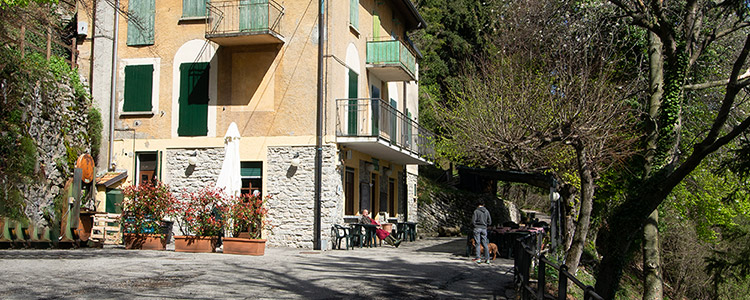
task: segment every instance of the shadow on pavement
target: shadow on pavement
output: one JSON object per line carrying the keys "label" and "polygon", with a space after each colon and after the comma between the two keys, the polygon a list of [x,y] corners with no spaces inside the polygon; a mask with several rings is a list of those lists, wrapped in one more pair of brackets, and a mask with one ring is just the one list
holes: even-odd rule
{"label": "shadow on pavement", "polygon": [[455,256],[466,256],[466,239],[461,239],[459,240],[454,240],[439,244],[417,249],[416,252],[431,252],[444,253],[451,254]]}

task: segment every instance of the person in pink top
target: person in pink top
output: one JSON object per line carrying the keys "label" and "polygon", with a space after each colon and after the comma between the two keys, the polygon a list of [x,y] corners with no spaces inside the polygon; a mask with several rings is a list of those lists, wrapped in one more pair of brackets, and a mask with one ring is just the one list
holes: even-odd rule
{"label": "person in pink top", "polygon": [[386,243],[395,247],[399,247],[401,240],[393,237],[390,232],[383,230],[380,223],[373,219],[369,215],[369,211],[366,209],[362,211],[359,224],[370,224],[378,226],[376,230],[376,234],[380,240],[385,241]]}

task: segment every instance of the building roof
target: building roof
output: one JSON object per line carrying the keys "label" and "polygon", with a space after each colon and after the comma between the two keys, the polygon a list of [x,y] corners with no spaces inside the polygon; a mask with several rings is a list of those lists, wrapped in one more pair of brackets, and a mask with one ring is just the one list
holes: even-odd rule
{"label": "building roof", "polygon": [[425,21],[419,13],[413,3],[409,0],[391,0],[394,6],[400,11],[406,13],[406,30],[424,29],[427,25]]}
{"label": "building roof", "polygon": [[127,171],[116,171],[114,172],[108,172],[96,178],[96,184],[99,185],[104,185],[105,187],[109,187],[126,178],[127,178]]}

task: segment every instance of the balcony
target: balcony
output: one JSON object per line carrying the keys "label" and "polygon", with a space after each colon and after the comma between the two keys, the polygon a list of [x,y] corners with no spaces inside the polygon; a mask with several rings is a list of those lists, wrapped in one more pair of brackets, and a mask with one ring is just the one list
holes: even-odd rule
{"label": "balcony", "polygon": [[384,81],[412,81],[416,80],[416,59],[414,54],[399,40],[389,40],[385,41],[368,41],[366,47],[366,61],[368,70],[379,78]]}
{"label": "balcony", "polygon": [[213,1],[207,2],[208,19],[205,38],[210,40],[222,46],[236,46],[285,43],[280,32],[281,19],[284,14],[284,8],[273,0],[236,0],[232,1]]}
{"label": "balcony", "polygon": [[424,128],[384,101],[376,98],[360,98],[356,99],[337,99],[337,111],[336,142],[358,151],[369,154],[377,158],[391,161],[400,164],[430,164],[429,160],[434,156],[434,134]]}

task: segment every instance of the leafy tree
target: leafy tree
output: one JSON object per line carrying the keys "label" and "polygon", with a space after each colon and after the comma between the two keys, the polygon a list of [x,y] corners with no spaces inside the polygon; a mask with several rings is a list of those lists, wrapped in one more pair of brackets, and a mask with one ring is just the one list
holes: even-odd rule
{"label": "leafy tree", "polygon": [[[646,222],[647,218],[667,197],[676,186],[701,164],[707,156],[730,143],[750,126],[750,120],[742,112],[744,94],[741,90],[749,83],[741,76],[750,48],[750,38],[745,30],[749,26],[744,17],[747,10],[742,1],[711,2],[694,0],[683,2],[671,2],[653,1],[648,2],[609,0],[627,15],[632,24],[656,34],[663,43],[662,54],[664,81],[664,93],[657,105],[658,117],[654,118],[656,146],[652,164],[655,169],[639,180],[633,182],[623,204],[617,207],[608,218],[598,240],[599,250],[603,257],[597,276],[597,291],[607,299],[613,298],[634,237]],[[687,148],[681,138],[683,131],[681,118],[686,107],[685,96],[695,96],[683,93],[688,88],[724,86],[719,102],[710,104],[701,113],[714,116],[707,121],[695,124],[701,133],[695,137],[698,142]],[[716,42],[724,39],[746,40],[738,53],[735,48],[727,57],[732,64],[731,68],[717,70],[711,82],[690,82],[695,79],[689,76],[694,70],[706,67],[697,63],[715,48]],[[680,149],[688,149],[689,155],[682,157]]]}
{"label": "leafy tree", "polygon": [[594,181],[600,173],[626,156],[634,137],[631,133],[633,115],[627,101],[622,100],[628,95],[629,89],[614,78],[618,75],[612,62],[619,60],[616,41],[610,36],[616,25],[596,8],[581,10],[582,6],[562,2],[530,0],[504,4],[505,9],[498,12],[500,19],[508,20],[507,24],[496,32],[488,54],[477,60],[474,67],[464,68],[464,73],[449,90],[450,94],[444,105],[437,105],[437,115],[445,134],[438,148],[444,156],[462,163],[525,171],[550,172],[568,184],[580,186],[580,209],[570,247],[566,255],[566,264],[574,273],[577,268],[588,233],[595,189]]}

